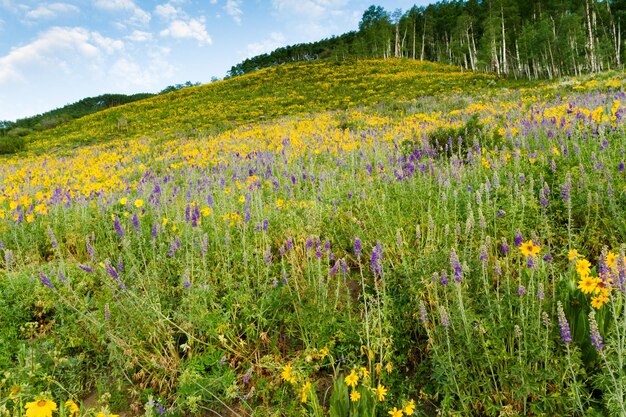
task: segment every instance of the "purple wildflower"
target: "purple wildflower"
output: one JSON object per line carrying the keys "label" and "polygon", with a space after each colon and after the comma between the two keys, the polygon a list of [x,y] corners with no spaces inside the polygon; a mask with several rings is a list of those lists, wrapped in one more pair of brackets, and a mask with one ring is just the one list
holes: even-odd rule
{"label": "purple wildflower", "polygon": [[378,241],[372,252],[370,260],[370,268],[373,274],[377,276],[382,276],[382,264],[383,250],[380,241]]}
{"label": "purple wildflower", "polygon": [[54,286],[48,277],[41,271],[40,270],[39,274],[42,284],[52,289],[54,289]]}
{"label": "purple wildflower", "polygon": [[113,266],[109,261],[105,261],[105,269],[108,275],[110,275],[114,280],[118,281],[119,279],[119,275],[115,268]]}
{"label": "purple wildflower", "polygon": [[441,322],[441,326],[442,325],[447,328],[450,326],[450,320],[447,312],[446,311],[444,306],[440,306],[439,310]]}
{"label": "purple wildflower", "polygon": [[571,177],[569,173],[566,176],[566,181],[561,187],[561,196],[564,202],[569,202],[571,197],[570,193],[572,189],[572,186]]}
{"label": "purple wildflower", "polygon": [[354,253],[357,258],[360,259],[362,251],[362,245],[361,240],[357,237],[356,236],[354,243]]}
{"label": "purple wildflower", "polygon": [[483,263],[481,264],[486,265],[488,259],[488,255],[486,246],[484,245],[482,245],[480,249],[480,251],[479,260]]}
{"label": "purple wildflower", "polygon": [[519,247],[522,245],[523,241],[523,237],[521,232],[518,228],[517,230],[514,239],[514,243],[515,247]]}
{"label": "purple wildflower", "polygon": [[598,325],[595,318],[595,312],[593,308],[589,314],[590,328],[590,336],[592,344],[596,349],[596,350],[600,351],[604,346],[602,337],[599,331]]}
{"label": "purple wildflower", "polygon": [[506,238],[502,237],[501,251],[505,257],[506,256],[510,250],[510,248],[506,240]]}
{"label": "purple wildflower", "polygon": [[152,226],[151,231],[151,237],[153,242],[157,240],[156,239],[158,234],[158,225],[156,221],[155,221]]}
{"label": "purple wildflower", "polygon": [[505,216],[506,214],[506,212],[504,210],[500,209],[496,215],[497,218],[501,218]]}
{"label": "purple wildflower", "polygon": [[454,248],[451,248],[450,255],[450,264],[453,269],[454,277],[454,281],[458,283],[459,283],[463,280],[463,276],[462,267],[460,261],[456,252]]}
{"label": "purple wildflower", "polygon": [[266,265],[271,265],[272,261],[272,257],[271,248],[268,247],[265,254],[264,261]]}
{"label": "purple wildflower", "polygon": [[565,315],[561,301],[557,302],[557,308],[558,318],[561,335],[561,341],[567,344],[572,342],[571,334],[569,324],[565,316]]}
{"label": "purple wildflower", "polygon": [[93,273],[95,271],[92,268],[86,265],[82,264],[79,263],[77,266],[84,271],[89,273]]}
{"label": "purple wildflower", "polygon": [[619,172],[623,172],[625,168],[625,164],[624,161],[621,161],[619,165],[618,170]]}
{"label": "purple wildflower", "polygon": [[543,261],[548,263],[551,262],[552,262],[553,258],[551,254],[549,253],[548,253],[543,256]]}
{"label": "purple wildflower", "polygon": [[114,221],[114,228],[119,238],[123,238],[124,234],[124,231],[117,216],[115,216]]}
{"label": "purple wildflower", "polygon": [[140,233],[141,231],[139,223],[139,219],[137,213],[135,213],[132,218],[131,221],[134,228],[137,233]]}
{"label": "purple wildflower", "polygon": [[518,296],[522,296],[526,294],[526,290],[525,286],[521,285],[520,285],[517,291],[517,294]]}
{"label": "purple wildflower", "polygon": [[[51,243],[54,249],[58,249],[58,242],[54,233],[52,229],[48,225],[47,232],[51,241]],[[0,244],[1,246],[1,242]]]}
{"label": "purple wildflower", "polygon": [[86,250],[91,260],[94,260],[96,256],[95,254],[95,250],[91,243],[91,239],[90,237],[86,237],[85,242],[86,246]]}
{"label": "purple wildflower", "polygon": [[59,269],[57,274],[59,278],[62,282],[66,282],[68,280],[61,269]]}
{"label": "purple wildflower", "polygon": [[531,255],[527,257],[527,268],[532,269],[536,267],[535,258],[535,257]]}
{"label": "purple wildflower", "polygon": [[449,279],[446,271],[444,270],[442,270],[440,274],[440,284],[442,285],[446,285],[449,283]]}
{"label": "purple wildflower", "polygon": [[334,276],[338,271],[339,270],[340,262],[338,261],[337,260],[329,272],[330,276]]}
{"label": "purple wildflower", "polygon": [[545,296],[544,291],[544,287],[543,283],[539,283],[538,286],[537,297],[538,301],[542,302],[544,300]]}

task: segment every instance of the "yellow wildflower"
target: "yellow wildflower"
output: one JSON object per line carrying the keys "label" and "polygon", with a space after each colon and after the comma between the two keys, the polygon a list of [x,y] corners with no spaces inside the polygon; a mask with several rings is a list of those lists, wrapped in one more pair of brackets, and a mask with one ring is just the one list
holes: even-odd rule
{"label": "yellow wildflower", "polygon": [[392,417],[401,417],[403,416],[403,412],[402,409],[397,409],[397,407],[393,407],[393,409],[389,411],[388,410],[388,415],[390,415]]}
{"label": "yellow wildflower", "polygon": [[127,199],[128,198],[124,197],[120,199],[120,205],[126,205],[127,203]]}
{"label": "yellow wildflower", "polygon": [[578,288],[585,294],[590,294],[596,290],[596,278],[586,275],[578,282]]}
{"label": "yellow wildflower", "polygon": [[609,298],[601,294],[597,296],[592,298],[591,302],[591,306],[595,309],[599,309],[600,308],[605,304],[609,302]]}
{"label": "yellow wildflower", "polygon": [[576,262],[576,270],[581,277],[584,277],[589,275],[590,273],[590,269],[591,265],[589,261],[585,259],[581,259]]}
{"label": "yellow wildflower", "polygon": [[568,259],[571,261],[579,260],[577,259],[581,256],[577,250],[578,249],[571,249],[568,253]]}
{"label": "yellow wildflower", "polygon": [[141,199],[137,199],[136,201],[135,199],[134,205],[136,208],[140,208],[144,205],[144,201]]}
{"label": "yellow wildflower", "polygon": [[308,399],[308,395],[311,389],[311,383],[307,381],[302,387],[300,395],[301,403],[306,403]]}
{"label": "yellow wildflower", "polygon": [[414,414],[416,407],[413,399],[410,399],[406,405],[405,405],[403,410],[404,414],[408,416]]}
{"label": "yellow wildflower", "polygon": [[293,383],[297,382],[295,377],[292,373],[293,369],[291,364],[286,364],[288,365],[285,365],[280,376],[281,376],[281,379],[287,382]]}
{"label": "yellow wildflower", "polygon": [[375,390],[375,393],[378,398],[379,401],[382,402],[385,400],[385,397],[387,393],[387,388],[385,388],[382,384],[381,386],[380,382]]}
{"label": "yellow wildflower", "polygon": [[520,250],[523,255],[523,256],[527,257],[533,255],[531,256],[535,256],[539,253],[540,249],[540,246],[534,244],[532,240],[528,240],[528,241],[523,243],[520,247]]}
{"label": "yellow wildflower", "polygon": [[354,390],[353,390],[350,395],[350,399],[353,403],[354,402],[360,401],[359,400],[361,396],[359,392]]}
{"label": "yellow wildflower", "polygon": [[54,401],[45,399],[41,399],[41,400],[30,402],[25,405],[26,413],[25,412],[26,417],[52,417],[52,412],[57,410],[57,406]]}
{"label": "yellow wildflower", "polygon": [[349,386],[353,388],[356,388],[359,378],[357,374],[356,374],[354,370],[353,369],[349,375],[345,377],[344,382]]}
{"label": "yellow wildflower", "polygon": [[66,410],[68,410],[70,415],[74,416],[78,415],[80,411],[79,407],[74,401],[70,399],[65,402],[65,406]]}

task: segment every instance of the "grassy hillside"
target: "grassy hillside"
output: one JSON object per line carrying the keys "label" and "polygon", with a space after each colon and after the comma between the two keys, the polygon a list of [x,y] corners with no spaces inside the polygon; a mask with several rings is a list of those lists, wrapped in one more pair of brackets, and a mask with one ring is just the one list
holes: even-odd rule
{"label": "grassy hillside", "polygon": [[409,102],[421,96],[459,92],[468,87],[480,88],[496,81],[493,75],[462,73],[455,68],[431,63],[407,60],[370,61],[364,60],[339,63],[325,62],[307,63],[277,66],[251,74],[197,87],[193,87],[97,113],[74,122],[30,137],[29,149],[39,152],[62,145],[76,146],[120,138],[137,138],[150,135],[213,133],[244,123],[274,119],[279,116],[310,113],[332,109],[343,109],[379,103]]}
{"label": "grassy hillside", "polygon": [[436,65],[403,61],[368,61],[339,65],[320,63],[277,67],[243,77],[189,89],[93,115],[37,137],[26,154],[3,158],[0,167],[0,370],[0,409],[21,417],[26,403],[38,408],[88,398],[73,414],[68,405],[54,417],[110,416],[119,412],[145,416],[224,415],[406,416],[411,415],[623,415],[626,405],[625,335],[626,253],[625,95],[619,73],[521,86]]}

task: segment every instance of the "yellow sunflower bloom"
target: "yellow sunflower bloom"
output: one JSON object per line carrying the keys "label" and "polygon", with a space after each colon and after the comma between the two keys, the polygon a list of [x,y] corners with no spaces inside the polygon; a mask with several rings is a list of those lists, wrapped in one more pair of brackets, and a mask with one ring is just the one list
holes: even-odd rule
{"label": "yellow sunflower bloom", "polygon": [[79,407],[74,401],[70,399],[65,402],[65,406],[66,410],[68,410],[70,415],[72,416],[76,416],[78,415],[80,411]]}
{"label": "yellow sunflower bloom", "polygon": [[598,295],[600,296],[593,297],[591,301],[591,305],[594,309],[598,309],[602,307],[605,304],[609,302],[609,298],[603,295]]}
{"label": "yellow sunflower bloom", "polygon": [[359,392],[357,391],[352,391],[350,395],[350,400],[353,402],[358,402],[361,396]]}
{"label": "yellow sunflower bloom", "polygon": [[36,401],[30,402],[25,405],[26,413],[25,412],[26,417],[52,417],[52,412],[57,410],[57,404],[51,400],[43,399]]}
{"label": "yellow sunflower bloom", "polygon": [[577,250],[578,249],[571,249],[568,253],[568,258],[570,261],[574,261],[579,259],[581,256]]}
{"label": "yellow sunflower bloom", "polygon": [[403,416],[403,412],[402,409],[398,409],[395,407],[387,413],[392,417],[401,417]]}
{"label": "yellow sunflower bloom", "polygon": [[349,375],[345,377],[344,382],[350,387],[354,389],[357,386],[359,378],[357,374],[356,374],[354,370],[352,370],[352,371]]}
{"label": "yellow sunflower bloom", "polygon": [[405,406],[404,405],[403,411],[405,415],[409,416],[414,414],[416,407],[413,399],[409,400]]}
{"label": "yellow sunflower bloom", "polygon": [[576,270],[581,277],[584,277],[589,275],[590,273],[590,269],[591,265],[589,261],[585,259],[581,259],[576,262]]}
{"label": "yellow sunflower bloom", "polygon": [[585,294],[590,294],[596,290],[597,283],[595,278],[588,275],[582,278],[578,283],[578,288]]}
{"label": "yellow sunflower bloom", "polygon": [[387,393],[387,388],[380,384],[379,383],[376,389],[375,388],[375,393],[377,396],[379,401],[382,402],[385,400],[385,397]]}

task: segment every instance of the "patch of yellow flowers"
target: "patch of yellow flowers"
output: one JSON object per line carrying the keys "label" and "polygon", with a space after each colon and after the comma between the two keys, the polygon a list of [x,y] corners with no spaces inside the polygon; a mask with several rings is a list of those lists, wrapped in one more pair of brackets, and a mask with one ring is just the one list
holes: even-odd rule
{"label": "patch of yellow flowers", "polygon": [[[591,306],[595,309],[599,309],[605,304],[609,303],[611,294],[613,290],[613,276],[618,273],[618,255],[611,251],[607,251],[603,253],[604,261],[608,270],[601,272],[598,276],[594,276],[592,272],[592,264],[581,254],[575,249],[568,251],[568,259],[573,263],[579,278],[578,287],[584,295],[591,295]],[[622,263],[626,262],[624,258]]]}

